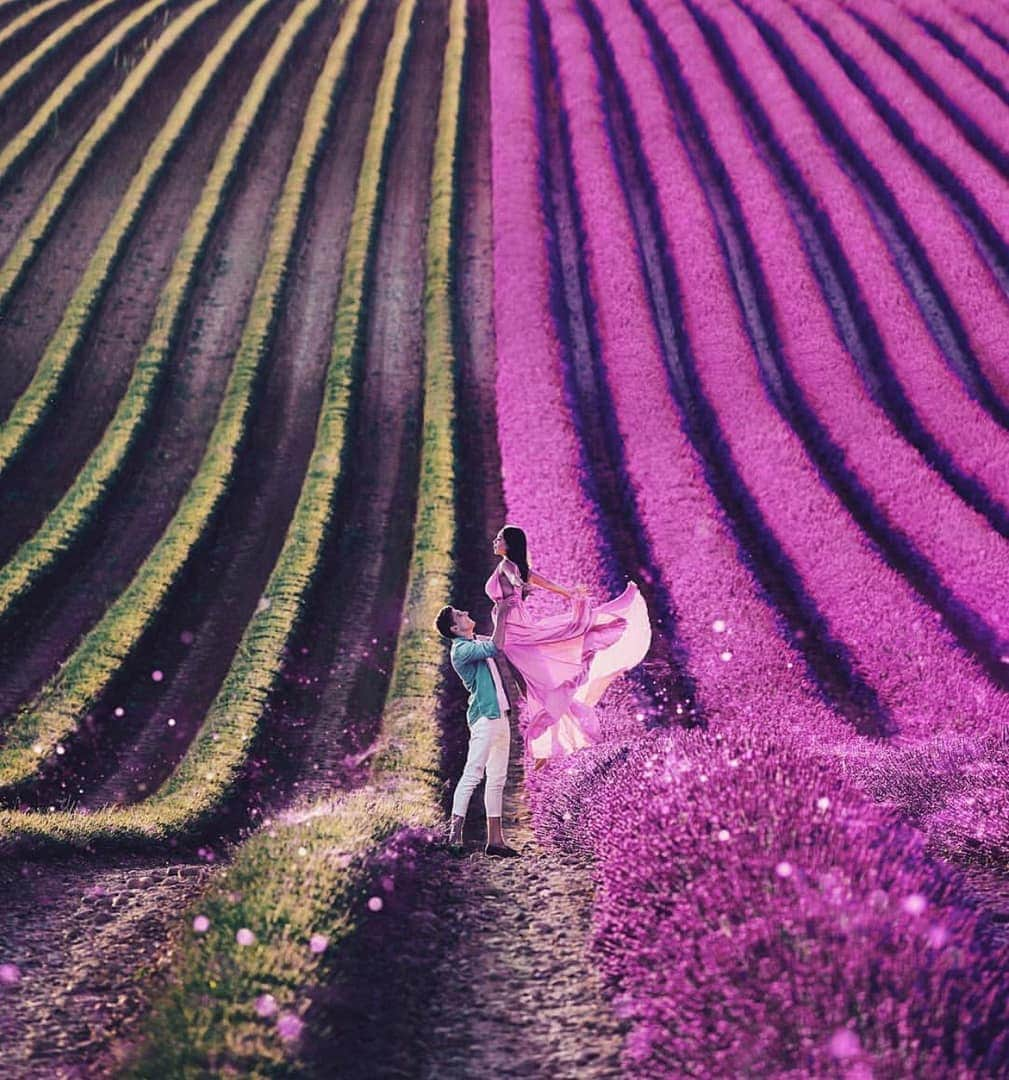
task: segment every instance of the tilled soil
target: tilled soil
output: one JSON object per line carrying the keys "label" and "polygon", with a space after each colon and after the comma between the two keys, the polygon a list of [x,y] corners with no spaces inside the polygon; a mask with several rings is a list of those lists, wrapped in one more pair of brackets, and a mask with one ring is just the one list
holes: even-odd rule
{"label": "tilled soil", "polygon": [[6,360],[0,371],[0,410],[6,417],[15,400],[29,382],[45,344],[53,334],[104,229],[110,221],[147,150],[169,114],[183,87],[236,14],[235,0],[226,0],[199,21],[159,64],[100,148],[70,197],[4,311],[0,329],[0,345]]}
{"label": "tilled soil", "polygon": [[16,965],[18,981],[0,985],[0,1073],[8,1080],[33,1080],[110,1075],[113,1039],[127,1034],[140,1017],[153,981],[170,964],[172,949],[171,933],[177,929],[178,915],[205,886],[217,869],[201,861],[173,863],[164,858],[134,856],[101,863],[85,856],[51,863],[25,863],[3,882],[0,927],[0,963]]}
{"label": "tilled soil", "polygon": [[[60,496],[68,489],[105,429],[129,381],[138,354],[148,334],[160,294],[172,268],[179,244],[220,146],[254,75],[292,4],[292,0],[281,0],[265,12],[238,47],[209,93],[214,106],[200,109],[191,127],[152,192],[99,303],[62,391],[55,396],[51,412],[2,478],[4,519],[0,534],[0,560],[8,558],[16,545],[33,533]],[[45,343],[32,338],[39,356]],[[199,403],[200,386],[189,389]],[[177,97],[182,85],[172,88]],[[162,469],[172,465],[161,460]]]}
{"label": "tilled soil", "polygon": [[[381,8],[367,20],[343,98],[338,103],[333,130],[343,137],[330,139],[320,163],[292,267],[260,397],[250,421],[250,437],[242,451],[235,486],[206,542],[158,617],[157,624],[96,706],[95,715],[108,726],[100,740],[102,780],[91,788],[99,773],[78,755],[77,766],[86,806],[135,801],[157,786],[181,756],[213,700],[274,565],[296,503],[311,450],[331,344],[331,331],[358,164],[362,153],[383,47],[392,22]],[[280,101],[280,124],[297,131],[302,111],[293,99],[297,88],[308,92],[335,31],[339,9],[334,9],[315,30]],[[129,730],[116,742],[114,709],[128,701]],[[152,683],[151,670],[164,669],[165,679],[160,685]],[[183,635],[192,634],[192,644],[179,646]]]}

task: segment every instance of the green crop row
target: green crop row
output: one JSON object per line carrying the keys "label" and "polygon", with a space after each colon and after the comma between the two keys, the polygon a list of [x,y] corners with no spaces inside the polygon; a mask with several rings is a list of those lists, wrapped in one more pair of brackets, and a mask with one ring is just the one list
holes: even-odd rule
{"label": "green crop row", "polygon": [[195,280],[195,272],[222,207],[226,191],[235,175],[245,147],[269,93],[277,83],[295,47],[320,9],[322,0],[303,0],[286,22],[259,68],[225,137],[182,240],[166,284],[163,288],[146,342],[137,361],[130,382],[101,441],[75,479],[73,484],[39,529],[0,570],[0,618],[4,618],[88,525],[122,468],[150,411]]}
{"label": "green crop row", "polygon": [[[0,180],[6,178],[42,136],[53,120],[96,76],[104,67],[113,61],[117,50],[129,41],[159,9],[166,8],[177,0],[151,0],[116,25],[115,29],[94,47],[72,68],[31,119],[3,148],[0,154]],[[97,9],[103,8],[110,0],[102,0],[66,23],[15,64],[0,80],[0,108],[6,107],[9,95],[24,81],[32,77],[53,52]]]}
{"label": "green crop row", "polygon": [[[220,411],[201,465],[170,525],[134,579],[32,706],[20,713],[0,756],[0,786],[22,783],[34,772],[40,757],[47,756],[75,730],[78,721],[143,635],[230,486],[257,380],[275,322],[294,239],[337,93],[345,77],[349,50],[368,0],[351,0],[313,93],[273,221],[268,249]],[[156,838],[192,825],[219,802],[234,776],[251,735],[247,724],[254,721],[276,673],[272,658],[267,672],[257,666],[264,652],[272,657],[300,594],[287,568],[292,562],[298,569],[306,500],[339,466],[343,414],[346,410],[352,374],[347,365],[333,363],[319,425],[326,424],[327,441],[317,444],[289,533],[261,604],[246,630],[231,667],[197,737],[176,772],[156,795],[135,807],[89,815],[46,815],[41,825],[43,834],[68,838],[104,836],[111,840]],[[40,822],[24,820],[25,834],[36,835]]]}
{"label": "green crop row", "polygon": [[[107,9],[122,1],[120,0],[94,0],[96,1],[63,23],[37,46],[20,59],[0,79],[0,107],[4,106],[6,98],[23,82],[37,71],[40,65],[57,51],[68,39]],[[11,36],[14,27],[14,22],[0,34],[0,46]],[[41,12],[38,8],[25,14],[35,17]]]}
{"label": "green crop row", "polygon": [[[430,626],[450,587],[455,529],[453,440],[454,408],[450,261],[460,98],[466,35],[466,0],[453,0],[440,106],[428,228],[425,309],[426,366],[422,470],[404,622],[383,720],[383,747],[375,761],[375,783],[366,788],[279,818],[242,845],[228,870],[186,914],[178,930],[179,948],[169,988],[146,1020],[140,1054],[124,1074],[137,1079],[153,1075],[202,1075],[230,1072],[266,1077],[300,1075],[298,1027],[314,1022],[308,1008],[331,968],[332,958],[353,932],[374,876],[370,858],[405,827],[428,829],[437,822],[437,699],[445,649]],[[254,934],[253,943],[239,946],[235,937],[242,928]],[[194,931],[194,919],[207,919],[204,933]]]}
{"label": "green crop row", "polygon": [[[72,0],[44,0],[44,2],[34,4],[21,14],[17,16],[0,33],[0,45],[4,45],[39,19],[62,6],[66,6]],[[103,0],[107,3],[111,0]]]}
{"label": "green crop row", "polygon": [[[157,182],[206,99],[208,92],[242,38],[248,33],[261,13],[274,0],[252,0],[223,34],[188,83],[148,151],[103,234],[53,336],[48,343],[32,379],[0,429],[0,477],[47,414],[84,339],[88,327],[129,238]],[[43,207],[38,211],[0,274],[2,276],[19,256],[22,244],[42,232],[35,226],[40,214],[46,216],[52,189]],[[208,10],[221,0],[203,0],[192,13],[195,22],[201,8]]]}

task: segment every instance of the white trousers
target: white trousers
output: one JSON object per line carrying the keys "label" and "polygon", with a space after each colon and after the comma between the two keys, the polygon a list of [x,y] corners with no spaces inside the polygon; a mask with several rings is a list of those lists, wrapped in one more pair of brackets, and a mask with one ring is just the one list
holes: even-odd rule
{"label": "white trousers", "polygon": [[485,805],[487,817],[502,817],[503,793],[507,772],[510,744],[510,725],[507,716],[494,718],[480,717],[471,726],[467,758],[462,775],[455,789],[452,812],[454,816],[465,817],[472,794],[486,772]]}

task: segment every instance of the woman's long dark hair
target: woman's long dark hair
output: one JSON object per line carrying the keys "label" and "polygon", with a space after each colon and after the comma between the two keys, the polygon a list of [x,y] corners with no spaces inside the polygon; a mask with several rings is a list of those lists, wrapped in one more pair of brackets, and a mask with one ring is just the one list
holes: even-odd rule
{"label": "woman's long dark hair", "polygon": [[528,583],[529,577],[528,549],[526,535],[522,529],[516,526],[506,525],[500,531],[505,544],[507,557],[517,565],[523,581]]}

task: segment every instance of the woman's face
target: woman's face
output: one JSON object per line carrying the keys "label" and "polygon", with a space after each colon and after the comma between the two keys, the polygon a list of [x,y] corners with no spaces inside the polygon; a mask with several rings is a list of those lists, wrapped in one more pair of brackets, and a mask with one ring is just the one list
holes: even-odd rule
{"label": "woman's face", "polygon": [[507,557],[507,547],[501,531],[500,530],[493,540],[493,550],[494,554],[503,557]]}

